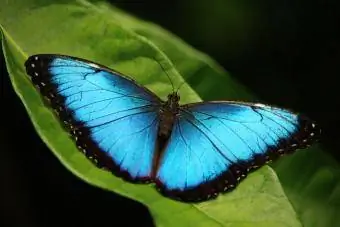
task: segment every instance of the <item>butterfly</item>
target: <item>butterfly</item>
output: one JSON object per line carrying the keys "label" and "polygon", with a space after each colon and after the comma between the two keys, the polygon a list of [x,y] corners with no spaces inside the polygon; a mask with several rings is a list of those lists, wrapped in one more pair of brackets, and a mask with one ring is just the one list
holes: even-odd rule
{"label": "butterfly", "polygon": [[234,189],[248,173],[283,155],[308,146],[317,140],[321,130],[316,124],[305,116],[284,109],[262,104],[230,101],[221,101],[199,102],[179,106],[180,97],[177,91],[170,93],[164,102],[152,92],[127,76],[99,64],[72,56],[48,54],[31,55],[25,63],[26,71],[33,83],[47,100],[74,139],[78,148],[97,166],[105,169],[130,182],[153,183],[162,194],[168,197],[186,202],[196,202],[215,198],[221,193]]}

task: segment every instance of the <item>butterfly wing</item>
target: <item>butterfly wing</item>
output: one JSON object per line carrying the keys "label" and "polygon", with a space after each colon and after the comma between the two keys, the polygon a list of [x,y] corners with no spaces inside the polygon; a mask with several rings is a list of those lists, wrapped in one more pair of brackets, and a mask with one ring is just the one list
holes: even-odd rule
{"label": "butterfly wing", "polygon": [[46,97],[61,119],[65,124],[75,139],[78,147],[95,163],[99,166],[110,170],[128,180],[137,181],[148,181],[151,176],[152,166],[156,143],[158,126],[158,117],[156,113],[160,104],[160,100],[148,90],[138,85],[132,80],[105,67],[92,62],[69,56],[44,54],[29,57],[25,64],[27,73],[35,85],[39,88],[42,95]]}
{"label": "butterfly wing", "polygon": [[315,124],[302,116],[286,110],[258,104],[252,104],[233,102],[207,102],[203,103],[191,104],[182,107],[179,116],[175,122],[171,136],[162,156],[157,174],[157,185],[164,194],[186,201],[196,201],[205,200],[222,192],[233,188],[245,177],[248,172],[259,167],[285,153],[291,152],[298,148],[303,148],[312,142],[319,132]]}

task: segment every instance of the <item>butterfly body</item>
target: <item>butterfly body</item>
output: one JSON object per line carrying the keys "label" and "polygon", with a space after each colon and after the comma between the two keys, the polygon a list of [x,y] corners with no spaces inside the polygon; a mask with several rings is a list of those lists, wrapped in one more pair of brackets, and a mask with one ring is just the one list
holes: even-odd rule
{"label": "butterfly body", "polygon": [[158,134],[161,137],[166,140],[168,139],[171,133],[175,119],[178,117],[180,105],[179,104],[179,96],[177,93],[173,93],[168,95],[168,100],[164,102],[160,109],[159,110],[159,114],[160,124]]}
{"label": "butterfly body", "polygon": [[189,202],[205,200],[216,197],[218,193],[232,190],[251,171],[256,169],[284,154],[306,147],[315,141],[320,132],[315,123],[302,115],[283,109],[260,104],[225,101],[202,102],[183,105],[179,105],[180,95],[176,92],[169,94],[167,100],[163,101],[150,91],[129,78],[104,66],[82,59],[68,56],[44,54],[29,57],[25,64],[27,73],[42,95],[48,99],[51,105],[75,140],[79,149],[99,167],[104,168],[129,181],[146,183],[154,182],[163,195]]}

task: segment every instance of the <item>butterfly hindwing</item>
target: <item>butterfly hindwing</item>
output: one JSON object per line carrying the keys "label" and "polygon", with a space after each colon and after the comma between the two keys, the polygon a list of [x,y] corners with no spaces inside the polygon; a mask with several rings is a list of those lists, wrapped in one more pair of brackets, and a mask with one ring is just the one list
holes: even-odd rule
{"label": "butterfly hindwing", "polygon": [[298,148],[305,148],[317,135],[318,131],[313,123],[299,115],[286,110],[258,104],[252,104],[233,102],[207,102],[203,103],[191,104],[181,107],[179,116],[174,124],[172,134],[161,158],[157,176],[157,184],[163,193],[187,201],[199,201],[215,196],[219,193],[233,188],[245,177],[248,172],[259,167],[285,153],[293,151]]}
{"label": "butterfly hindwing", "polygon": [[76,58],[67,56],[46,54],[31,56],[25,63],[27,72],[33,82],[40,90],[43,95],[49,99],[52,105],[73,135],[79,148],[100,167],[104,167],[122,176],[127,180],[140,181],[150,180],[157,137],[158,119],[157,110],[160,104],[160,100],[148,90],[138,85],[132,80],[125,77],[118,73],[97,64]]}

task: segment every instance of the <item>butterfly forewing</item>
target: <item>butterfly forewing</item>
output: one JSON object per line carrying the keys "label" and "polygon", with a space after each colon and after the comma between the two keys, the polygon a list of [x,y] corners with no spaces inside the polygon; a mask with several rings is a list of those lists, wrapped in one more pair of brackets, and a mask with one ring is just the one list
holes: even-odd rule
{"label": "butterfly forewing", "polygon": [[30,57],[25,64],[28,75],[32,78],[33,83],[39,88],[42,94],[50,100],[53,107],[57,112],[62,121],[67,124],[77,142],[78,147],[99,166],[107,168],[129,180],[138,181],[150,180],[152,169],[152,164],[157,136],[158,122],[157,110],[159,109],[160,100],[148,90],[138,85],[134,81],[104,67],[97,64],[76,58],[59,55],[36,55]]}

